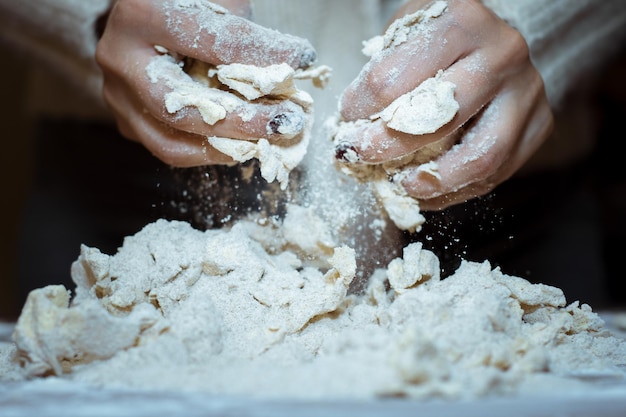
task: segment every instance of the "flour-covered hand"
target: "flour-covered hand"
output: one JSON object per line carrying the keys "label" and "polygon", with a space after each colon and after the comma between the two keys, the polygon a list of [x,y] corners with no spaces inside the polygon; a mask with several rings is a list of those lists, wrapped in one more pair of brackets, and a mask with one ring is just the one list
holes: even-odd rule
{"label": "flour-covered hand", "polygon": [[[477,0],[448,0],[444,11],[438,16],[426,20],[404,41],[380,54],[374,55],[356,79],[341,96],[340,109],[343,120],[352,121],[367,119],[383,110],[397,98],[415,89],[423,82],[441,71],[440,78],[456,85],[454,97],[459,107],[454,117],[434,132],[416,135],[394,130],[383,120],[378,119],[359,128],[350,147],[354,152],[351,162],[377,164],[414,153],[439,141],[457,143],[435,159],[437,169],[406,168],[401,182],[408,194],[419,200],[422,209],[440,209],[487,193],[514,174],[546,139],[552,128],[552,114],[545,92],[541,76],[530,61],[528,47],[521,35]],[[433,2],[413,0],[400,9],[397,18],[431,7]]]}
{"label": "flour-covered hand", "polygon": [[152,59],[164,53],[174,56],[181,64],[190,61],[201,62],[214,66],[236,63],[263,66],[285,63],[295,69],[309,67],[316,58],[315,51],[308,41],[262,27],[250,21],[250,5],[248,0],[224,0],[215,2],[188,0],[118,0],[111,9],[106,26],[97,48],[96,57],[104,76],[103,96],[113,112],[122,135],[141,143],[160,159],[173,166],[192,166],[216,163],[228,163],[233,161],[210,146],[205,138],[212,136],[224,137],[243,140],[265,138],[271,141],[284,139],[280,124],[289,121],[292,125],[287,129],[293,137],[295,121],[306,118],[304,110],[293,102],[277,100],[250,101],[225,89],[214,88],[214,94],[228,100],[230,111],[211,125],[196,108],[191,107],[172,113],[166,107],[166,96],[173,88],[149,76],[146,70]]}

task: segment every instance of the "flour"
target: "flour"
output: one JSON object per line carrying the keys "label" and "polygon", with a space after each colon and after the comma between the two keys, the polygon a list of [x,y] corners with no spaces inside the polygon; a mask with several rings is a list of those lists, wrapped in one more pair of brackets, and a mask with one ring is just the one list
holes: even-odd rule
{"label": "flour", "polygon": [[318,230],[301,225],[321,225],[310,210],[294,206],[286,222],[242,221],[229,230],[198,231],[181,222],[156,221],[126,240],[117,253],[111,256],[84,246],[71,271],[78,288],[71,302],[63,286],[49,286],[31,293],[14,333],[16,347],[2,346],[4,350],[16,349],[22,368],[11,362],[0,363],[1,368],[26,376],[51,375],[97,386],[190,390],[210,393],[289,398],[344,398],[392,396],[463,398],[536,389],[535,380],[550,384],[551,393],[563,382],[588,389],[571,375],[592,373],[598,377],[619,378],[624,374],[617,366],[626,363],[626,342],[603,331],[603,322],[587,305],[567,304],[561,290],[503,274],[486,263],[464,262],[454,275],[440,281],[438,259],[418,243],[406,247],[402,256],[374,274],[364,295],[350,295],[347,290],[357,268],[354,251],[344,246],[334,246],[323,227]]}

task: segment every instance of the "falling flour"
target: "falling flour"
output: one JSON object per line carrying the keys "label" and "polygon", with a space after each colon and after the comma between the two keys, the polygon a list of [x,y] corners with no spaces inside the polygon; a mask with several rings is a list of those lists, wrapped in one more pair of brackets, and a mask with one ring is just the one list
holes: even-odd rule
{"label": "falling flour", "polygon": [[[24,381],[36,377],[60,378],[91,386],[198,391],[207,393],[284,398],[371,398],[388,396],[467,398],[489,395],[552,392],[589,392],[588,378],[607,382],[624,380],[626,342],[605,330],[603,320],[586,305],[567,303],[562,290],[504,274],[487,263],[463,262],[454,275],[441,280],[439,258],[416,242],[404,248],[403,254],[373,273],[364,292],[355,294],[348,291],[360,268],[354,249],[335,241],[335,234],[313,208],[292,204],[283,219],[250,218],[239,220],[227,229],[198,231],[185,222],[158,220],[127,239],[114,255],[84,245],[70,272],[76,285],[74,295],[62,286],[54,285],[31,291],[13,333],[14,343],[0,343],[0,380]],[[147,69],[153,81],[164,82],[170,90],[165,107],[174,115],[188,107],[196,108],[208,125],[223,119],[228,112],[238,112],[242,120],[253,116],[241,98],[210,86],[212,82],[227,86],[249,101],[275,96],[309,111],[311,102],[292,83],[297,76],[321,80],[328,74],[324,68],[305,74],[283,66],[267,69],[237,65],[199,68],[184,74],[181,61],[163,49]],[[387,179],[388,174],[419,159],[423,170],[436,177],[438,171],[432,157],[452,145],[446,142],[389,164],[353,173],[373,183],[391,218],[406,229],[417,229],[423,221],[418,204]],[[297,137],[308,129],[286,124],[285,136],[294,142],[283,147],[263,139],[248,141],[213,138],[211,144],[239,161],[252,156],[261,160],[268,180],[286,181],[289,170],[300,156],[287,154],[307,139]],[[437,2],[428,10],[392,26],[386,35],[371,42],[368,49],[380,52],[406,39],[417,22],[436,17],[445,11],[445,2]],[[437,76],[416,95],[442,100],[445,116],[429,117],[430,131],[453,117],[453,86],[442,84]],[[400,115],[413,99],[376,116],[391,124]],[[351,124],[336,123],[335,138],[350,134]],[[424,89],[439,85],[443,94],[423,94]],[[198,83],[207,87],[198,94]]]}

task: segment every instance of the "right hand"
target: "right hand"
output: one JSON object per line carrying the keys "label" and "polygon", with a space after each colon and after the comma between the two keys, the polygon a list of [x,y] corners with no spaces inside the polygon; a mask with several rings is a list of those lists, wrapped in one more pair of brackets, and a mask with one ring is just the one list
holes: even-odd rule
{"label": "right hand", "polygon": [[[541,76],[531,61],[528,47],[521,34],[496,15],[478,0],[448,0],[446,11],[439,17],[423,23],[424,29],[403,43],[372,59],[342,95],[340,109],[343,119],[347,121],[366,119],[384,109],[393,101],[443,70],[442,79],[456,85],[455,98],[461,107],[454,118],[435,132],[417,135],[395,131],[380,119],[355,130],[352,142],[342,144],[338,157],[345,155],[345,149],[352,149],[359,163],[376,164],[392,161],[419,151],[427,146],[451,139],[459,141],[455,146],[436,157],[437,175],[417,167],[405,168],[402,185],[408,194],[419,201],[422,210],[439,210],[490,192],[520,169],[549,136],[553,125],[553,117]],[[429,0],[410,0],[400,9],[396,19],[415,12],[433,3]]]}
{"label": "right hand", "polygon": [[[141,143],[158,158],[172,166],[185,167],[213,164],[233,163],[232,159],[220,153],[208,144],[206,137],[216,136],[247,140],[264,137],[271,141],[282,139],[281,133],[269,134],[272,124],[285,118],[286,113],[305,118],[304,109],[290,101],[270,103],[252,103],[225,91],[218,94],[228,94],[240,101],[240,107],[213,125],[205,123],[196,109],[172,114],[165,109],[165,97],[169,89],[160,83],[152,83],[145,70],[152,58],[158,55],[155,45],[162,46],[173,53],[214,65],[237,63],[265,66],[286,62],[295,69],[309,67],[316,58],[315,51],[308,41],[293,36],[281,34],[248,21],[250,10],[249,0],[224,0],[212,2],[228,9],[231,13],[218,13],[209,9],[189,5],[198,3],[181,0],[118,0],[112,8],[103,34],[97,46],[96,59],[103,72],[103,95],[114,115],[120,132],[130,139]],[[254,115],[251,119],[242,120],[239,114]]]}

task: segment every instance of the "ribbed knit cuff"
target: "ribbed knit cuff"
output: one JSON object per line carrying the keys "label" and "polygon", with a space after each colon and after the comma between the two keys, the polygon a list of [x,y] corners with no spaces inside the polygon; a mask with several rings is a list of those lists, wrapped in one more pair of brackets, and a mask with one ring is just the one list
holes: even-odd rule
{"label": "ribbed knit cuff", "polygon": [[96,23],[101,16],[108,12],[113,0],[44,0],[32,1],[0,0],[0,39],[13,46],[18,50],[36,58],[39,62],[51,71],[57,72],[98,99],[101,87],[101,77],[95,59],[95,52],[98,39],[96,31]]}
{"label": "ribbed knit cuff", "polygon": [[593,72],[606,62],[626,38],[626,1],[594,0],[514,0],[483,0],[483,3],[523,35],[529,46],[531,58],[544,80],[548,97],[553,107],[558,108],[565,94],[579,83],[586,77],[593,77]]}

